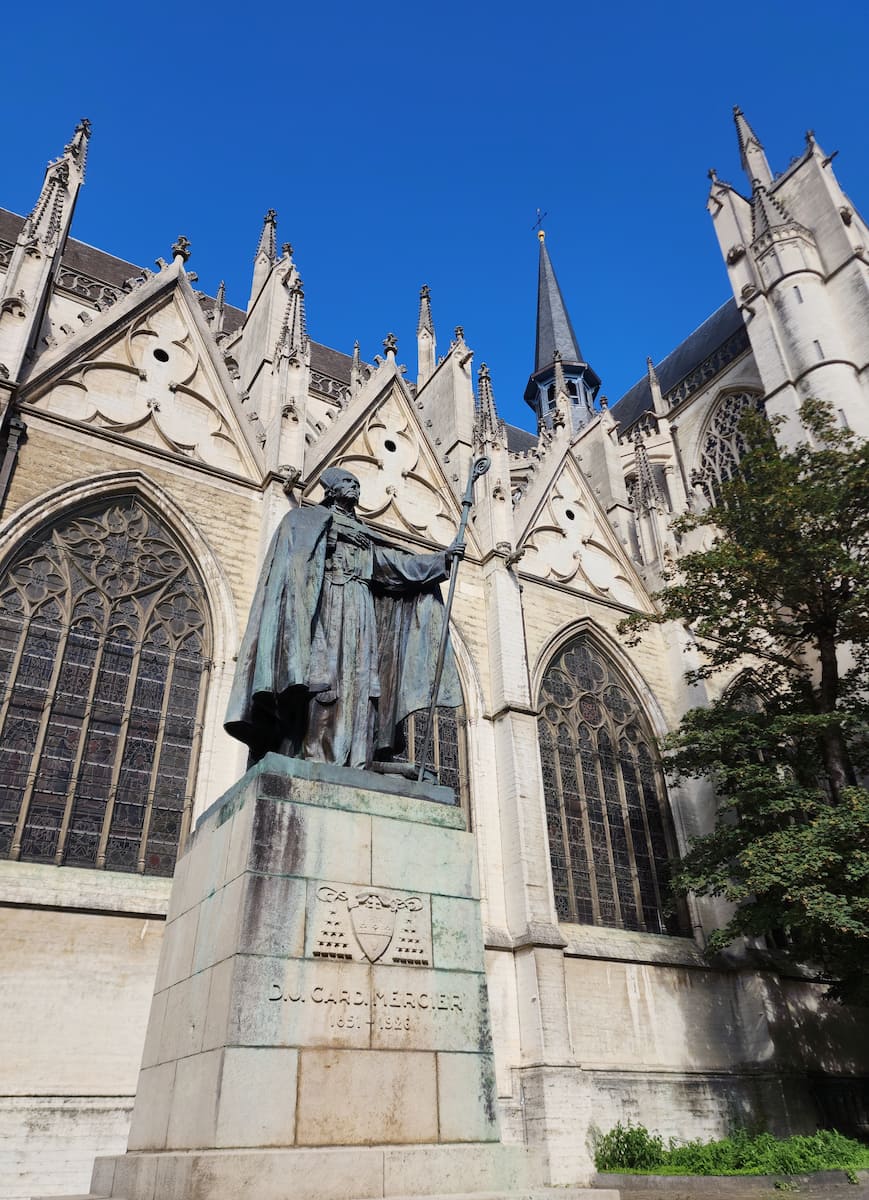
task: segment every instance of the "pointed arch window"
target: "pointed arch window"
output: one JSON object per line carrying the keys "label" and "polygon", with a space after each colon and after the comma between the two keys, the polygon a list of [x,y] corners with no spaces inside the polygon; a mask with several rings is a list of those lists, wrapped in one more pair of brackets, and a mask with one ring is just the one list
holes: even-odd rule
{"label": "pointed arch window", "polygon": [[170,876],[189,822],[211,648],[211,630],[203,588],[197,573],[166,524],[135,496],[124,496],[71,513],[26,540],[0,573],[0,857]]}
{"label": "pointed arch window", "polygon": [[698,467],[692,475],[692,483],[701,487],[709,505],[721,503],[721,487],[737,474],[740,462],[747,450],[745,439],[739,428],[740,421],[749,408],[764,413],[763,397],[756,393],[744,391],[727,394],[717,405],[705,437]]}
{"label": "pointed arch window", "polygon": [[[426,766],[435,776],[439,785],[453,789],[457,802],[463,809],[470,825],[470,800],[468,778],[466,720],[464,707],[457,709],[439,707],[434,710],[434,732]],[[428,713],[424,710],[409,714],[402,726],[403,744],[396,755],[397,759],[417,763],[426,742]]]}
{"label": "pointed arch window", "polygon": [[557,654],[543,677],[540,696],[539,739],[556,910],[560,920],[673,935],[683,931],[681,917],[666,914],[668,865],[676,850],[668,806],[651,733],[638,701],[621,673],[582,636],[573,639]]}

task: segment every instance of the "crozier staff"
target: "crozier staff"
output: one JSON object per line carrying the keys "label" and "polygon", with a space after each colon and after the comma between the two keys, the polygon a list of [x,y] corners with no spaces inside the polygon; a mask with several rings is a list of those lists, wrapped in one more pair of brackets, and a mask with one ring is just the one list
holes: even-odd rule
{"label": "crozier staff", "polygon": [[[225,723],[227,732],[249,745],[253,762],[269,751],[359,768],[393,756],[400,747],[400,725],[410,713],[429,706],[445,618],[438,584],[448,577],[452,561],[464,553],[457,543],[437,554],[413,555],[389,545],[355,516],[361,486],[352,472],[330,467],[322,475],[323,503],[290,511],[283,517],[266,554],[241,646]],[[436,700],[439,706],[457,707],[462,699],[452,651],[447,637]]]}

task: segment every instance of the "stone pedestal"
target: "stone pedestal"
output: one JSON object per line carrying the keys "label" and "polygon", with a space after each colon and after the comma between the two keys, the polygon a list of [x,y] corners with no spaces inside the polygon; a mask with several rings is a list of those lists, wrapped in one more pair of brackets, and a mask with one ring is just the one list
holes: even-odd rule
{"label": "stone pedestal", "polygon": [[461,813],[445,789],[271,755],[258,764],[204,814],[176,871],[126,1156],[96,1162],[93,1191],[132,1200],[215,1200],[228,1196],[341,1198],[531,1187],[542,1179],[538,1158],[527,1150],[499,1145],[475,850]]}

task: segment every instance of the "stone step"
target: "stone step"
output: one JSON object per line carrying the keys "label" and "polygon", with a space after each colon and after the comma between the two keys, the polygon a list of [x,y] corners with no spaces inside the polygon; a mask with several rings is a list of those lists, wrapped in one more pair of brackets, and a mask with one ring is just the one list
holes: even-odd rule
{"label": "stone step", "polygon": [[602,1189],[596,1194],[601,1195],[606,1187],[617,1188],[622,1200],[773,1200],[790,1195],[801,1200],[844,1200],[869,1200],[869,1170],[856,1171],[858,1181],[856,1185],[849,1182],[843,1169],[803,1175],[729,1176],[704,1177],[637,1175],[599,1173],[593,1178],[594,1187]]}
{"label": "stone step", "polygon": [[[413,1196],[392,1196],[388,1200],[620,1200],[621,1193],[618,1189],[604,1186],[591,1187],[545,1187],[507,1192],[502,1191],[463,1193],[446,1193],[439,1195]],[[50,1197],[50,1200],[107,1200],[109,1199],[90,1192],[86,1195]],[[46,1200],[41,1197],[34,1197],[30,1200]],[[112,1200],[124,1200],[124,1197],[113,1197]],[[163,1200],[162,1196],[156,1195],[154,1200]],[[249,1200],[257,1200],[253,1195]]]}
{"label": "stone step", "polygon": [[413,1196],[390,1196],[387,1200],[620,1200],[620,1191],[616,1188],[595,1185],[587,1187],[541,1187],[525,1190],[458,1193],[444,1193],[439,1195]]}

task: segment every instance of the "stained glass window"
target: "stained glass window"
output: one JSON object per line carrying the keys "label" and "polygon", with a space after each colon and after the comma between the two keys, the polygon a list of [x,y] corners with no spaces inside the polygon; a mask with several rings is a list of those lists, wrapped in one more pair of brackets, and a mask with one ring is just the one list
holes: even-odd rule
{"label": "stained glass window", "polygon": [[681,933],[680,917],[666,914],[668,862],[676,850],[667,803],[650,729],[631,689],[617,669],[581,636],[568,643],[549,666],[541,685],[539,731],[550,852],[557,913],[561,920],[658,933]]}
{"label": "stained glass window", "polygon": [[189,821],[210,652],[210,631],[203,585],[175,539],[158,516],[132,496],[73,512],[33,535],[19,548],[0,575],[0,857],[170,876]]}
{"label": "stained glass window", "polygon": [[[434,716],[435,724],[433,742],[427,761],[427,767],[436,775],[439,784],[454,789],[458,803],[469,813],[464,710],[449,708],[436,708]],[[397,757],[413,762],[417,762],[425,744],[428,714],[425,710],[411,714],[405,721],[403,727],[405,746]]]}
{"label": "stained glass window", "polygon": [[698,469],[693,473],[692,482],[702,488],[709,504],[719,504],[721,499],[721,485],[736,476],[739,463],[747,449],[744,437],[739,428],[742,417],[751,408],[763,413],[764,407],[762,396],[749,392],[740,392],[727,395],[718,403],[704,441]]}

